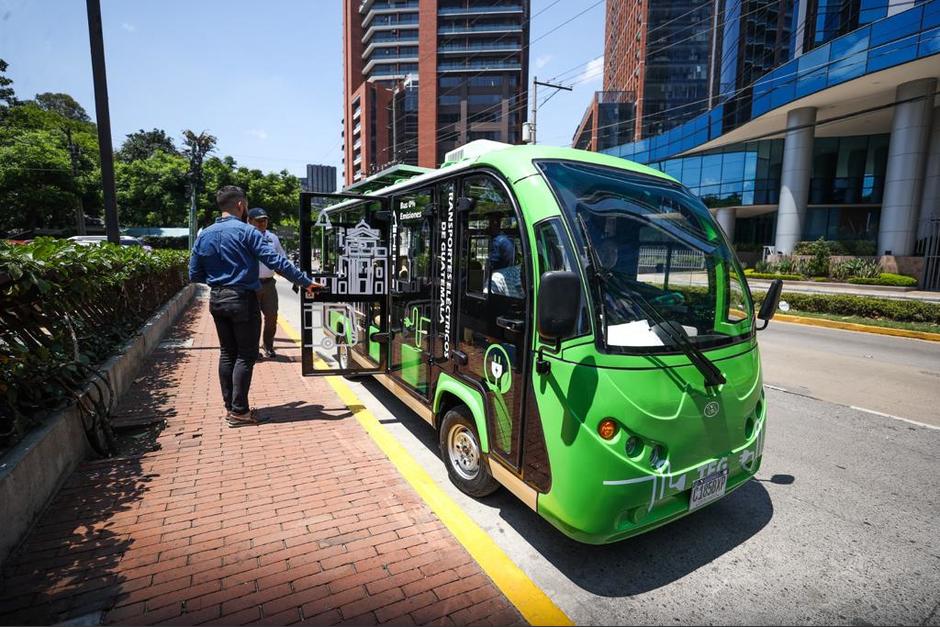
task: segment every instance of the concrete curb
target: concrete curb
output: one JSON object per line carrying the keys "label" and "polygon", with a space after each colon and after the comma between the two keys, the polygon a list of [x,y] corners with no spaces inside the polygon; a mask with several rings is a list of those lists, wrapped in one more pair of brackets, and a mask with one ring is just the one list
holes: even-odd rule
{"label": "concrete curb", "polygon": [[[0,541],[0,566],[18,546],[67,478],[90,452],[78,410],[73,404],[49,418],[42,426],[30,433],[12,449],[0,457]],[[154,314],[122,348],[99,368],[110,380],[116,398],[120,397],[132,384],[143,359],[157,346],[165,333],[190,302],[197,287],[190,283]],[[82,393],[97,399],[98,389],[90,384]],[[106,400],[108,390],[103,390]]]}
{"label": "concrete curb", "polygon": [[825,319],[782,314],[776,314],[774,320],[785,322],[813,326],[877,334],[936,342],[940,342],[940,333],[935,333],[877,326],[843,322]]}

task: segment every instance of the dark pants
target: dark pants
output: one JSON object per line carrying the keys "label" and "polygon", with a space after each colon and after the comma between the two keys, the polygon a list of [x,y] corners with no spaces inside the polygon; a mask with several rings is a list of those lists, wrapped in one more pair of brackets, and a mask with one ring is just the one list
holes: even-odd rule
{"label": "dark pants", "polygon": [[270,351],[273,350],[273,343],[276,331],[278,310],[278,296],[275,281],[273,277],[269,280],[262,280],[260,289],[257,294],[262,314],[264,319],[263,323],[262,338],[264,348]]}
{"label": "dark pants", "polygon": [[210,311],[214,320],[221,348],[221,355],[219,365],[219,375],[222,393],[226,409],[235,413],[242,414],[249,410],[248,394],[251,382],[253,368],[258,356],[258,346],[260,331],[260,314],[257,296],[255,291],[225,288],[212,288],[210,298]]}

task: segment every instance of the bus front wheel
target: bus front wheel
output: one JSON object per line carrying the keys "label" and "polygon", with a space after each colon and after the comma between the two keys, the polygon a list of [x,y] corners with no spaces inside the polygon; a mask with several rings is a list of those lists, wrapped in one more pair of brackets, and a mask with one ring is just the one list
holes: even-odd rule
{"label": "bus front wheel", "polygon": [[499,485],[490,473],[486,460],[482,452],[479,439],[470,410],[462,405],[449,410],[445,415],[440,429],[440,444],[441,454],[451,480],[462,492],[477,498],[487,496],[498,489]]}
{"label": "bus front wheel", "polygon": [[[348,344],[344,343],[337,344],[336,361],[340,370],[346,370],[350,368],[351,362],[349,352],[351,349]],[[369,375],[357,374],[346,374],[342,376],[349,381],[358,381],[366,378]]]}

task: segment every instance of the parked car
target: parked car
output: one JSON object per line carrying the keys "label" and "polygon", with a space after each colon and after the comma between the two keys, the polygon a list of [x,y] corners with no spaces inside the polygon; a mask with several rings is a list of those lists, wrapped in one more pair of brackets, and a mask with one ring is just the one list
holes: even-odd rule
{"label": "parked car", "polygon": [[[83,246],[99,245],[107,241],[107,236],[91,235],[84,235],[80,236],[71,236],[68,240]],[[141,247],[147,251],[151,251],[152,247],[143,243],[140,239],[134,237],[121,235],[120,240],[121,246],[136,246]]]}

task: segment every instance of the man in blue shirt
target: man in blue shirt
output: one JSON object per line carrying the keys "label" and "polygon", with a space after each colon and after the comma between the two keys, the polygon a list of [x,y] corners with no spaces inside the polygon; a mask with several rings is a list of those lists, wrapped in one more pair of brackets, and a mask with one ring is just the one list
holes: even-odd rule
{"label": "man in blue shirt", "polygon": [[203,230],[196,239],[190,260],[189,273],[191,282],[204,282],[210,286],[210,310],[216,326],[221,348],[219,367],[220,383],[229,425],[234,426],[260,422],[249,405],[248,396],[254,363],[257,359],[261,320],[257,292],[260,288],[259,261],[295,284],[304,286],[311,297],[322,287],[280,255],[262,237],[261,232],[245,223],[249,205],[244,192],[236,186],[224,186],[216,193],[216,202],[223,215],[216,222]]}

